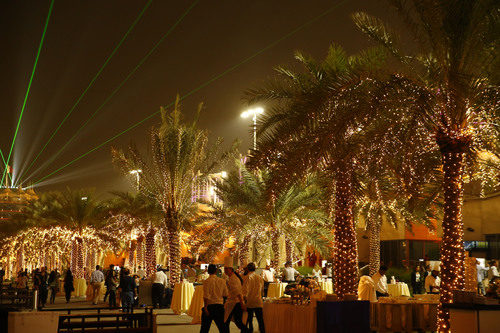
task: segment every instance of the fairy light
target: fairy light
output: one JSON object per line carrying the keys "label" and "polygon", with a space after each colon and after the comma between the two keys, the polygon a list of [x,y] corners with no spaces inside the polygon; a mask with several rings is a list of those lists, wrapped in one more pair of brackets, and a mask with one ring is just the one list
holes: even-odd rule
{"label": "fairy light", "polygon": [[146,267],[146,272],[147,276],[151,276],[156,270],[156,253],[155,238],[156,232],[155,228],[150,228],[149,232],[146,234],[145,241],[145,245],[146,249],[145,253]]}

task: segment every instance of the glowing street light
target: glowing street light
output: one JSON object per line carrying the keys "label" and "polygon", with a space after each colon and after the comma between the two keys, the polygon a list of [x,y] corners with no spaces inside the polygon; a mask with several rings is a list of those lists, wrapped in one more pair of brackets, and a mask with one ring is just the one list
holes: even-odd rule
{"label": "glowing street light", "polygon": [[255,107],[257,108],[249,109],[241,113],[241,117],[244,118],[252,117],[253,121],[253,148],[255,151],[257,148],[256,134],[257,126],[257,115],[263,114],[265,110],[261,107]]}
{"label": "glowing street light", "polygon": [[136,176],[136,180],[137,188],[139,191],[140,177],[140,173],[142,173],[142,170],[140,169],[135,169],[128,172],[132,175],[135,175]]}

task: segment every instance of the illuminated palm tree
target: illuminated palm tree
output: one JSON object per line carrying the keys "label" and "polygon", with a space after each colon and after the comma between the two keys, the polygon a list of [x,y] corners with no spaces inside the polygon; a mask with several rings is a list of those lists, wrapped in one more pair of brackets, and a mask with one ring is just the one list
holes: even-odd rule
{"label": "illuminated palm tree", "polygon": [[[297,182],[279,190],[273,188],[273,180],[270,173],[265,170],[249,171],[239,160],[236,164],[238,171],[230,172],[226,178],[218,182],[216,191],[224,205],[223,209],[227,212],[226,223],[231,223],[231,229],[240,241],[242,249],[242,258],[248,254],[248,246],[251,238],[270,238],[274,267],[279,267],[281,255],[280,240],[283,236],[290,241],[299,238],[303,241],[309,241],[309,245],[316,245],[324,252],[325,237],[317,237],[322,231],[326,233],[325,226],[327,219],[321,207],[322,190],[313,177],[309,177],[303,182]],[[235,223],[239,227],[234,227]]]}
{"label": "illuminated palm tree", "polygon": [[[441,248],[441,304],[452,302],[452,290],[464,289],[464,261],[462,209],[463,199],[463,178],[465,170],[465,156],[476,150],[483,132],[499,121],[493,117],[499,106],[498,83],[488,79],[498,77],[498,13],[500,5],[496,0],[472,0],[468,1],[454,0],[393,0],[388,1],[397,12],[407,28],[408,37],[412,40],[412,47],[404,48],[397,33],[386,23],[365,13],[355,13],[354,20],[364,33],[385,47],[403,65],[402,74],[394,75],[389,82],[390,92],[386,95],[391,108],[411,114],[412,122],[427,128],[436,141],[430,148],[438,147],[442,157],[444,200],[443,234]],[[449,312],[440,305],[439,311],[439,331],[449,331]],[[395,126],[401,126],[400,122],[394,121]]]}
{"label": "illuminated palm tree", "polygon": [[171,278],[173,284],[180,281],[181,251],[180,253],[181,231],[188,229],[199,207],[192,196],[192,191],[197,183],[214,171],[225,160],[225,155],[221,153],[221,143],[219,139],[212,147],[208,141],[208,132],[197,128],[197,120],[189,124],[182,122],[178,96],[172,113],[168,114],[165,109],[161,108],[161,123],[159,127],[152,129],[151,134],[150,154],[146,157],[132,144],[127,151],[112,149],[113,160],[127,176],[130,170],[142,169],[139,189],[143,194],[155,200],[161,208],[163,214],[162,218],[168,232],[169,242],[169,254]]}
{"label": "illuminated palm tree", "polygon": [[320,62],[297,52],[296,58],[305,69],[300,72],[281,67],[277,69],[278,75],[258,88],[247,91],[245,97],[248,102],[271,101],[273,106],[261,119],[261,139],[252,164],[268,166],[277,176],[276,184],[285,183],[301,178],[312,169],[329,176],[332,182],[331,186],[334,190],[333,202],[335,218],[333,230],[334,234],[334,262],[336,293],[341,297],[349,293],[357,293],[357,245],[353,217],[353,210],[357,185],[357,170],[362,163],[365,146],[372,144],[366,137],[366,133],[370,131],[378,111],[376,106],[371,103],[373,97],[371,92],[378,81],[369,79],[377,73],[385,58],[385,54],[380,48],[368,49],[354,56],[347,56],[339,46],[331,46],[325,59]]}
{"label": "illuminated palm tree", "polygon": [[[145,254],[146,263],[145,266],[148,277],[156,271],[156,248],[155,237],[157,232],[163,225],[161,209],[156,201],[140,193],[135,194],[127,192],[111,192],[115,196],[110,202],[110,211],[113,216],[112,220],[116,222],[115,225],[110,226],[110,228],[119,232],[128,237],[135,232],[141,238],[145,232],[145,243],[146,247]],[[129,251],[129,265],[133,267],[136,244],[134,239],[130,239],[128,247]],[[138,251],[142,250],[139,247]]]}

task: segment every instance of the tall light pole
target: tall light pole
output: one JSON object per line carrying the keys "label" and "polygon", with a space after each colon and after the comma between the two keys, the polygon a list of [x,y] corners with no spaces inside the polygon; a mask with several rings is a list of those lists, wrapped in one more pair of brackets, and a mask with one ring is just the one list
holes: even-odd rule
{"label": "tall light pole", "polygon": [[263,114],[265,110],[261,107],[255,107],[257,108],[249,109],[241,113],[241,117],[243,118],[247,118],[251,116],[252,116],[253,122],[253,149],[256,150],[257,148],[257,141],[256,137],[257,125],[257,115]]}
{"label": "tall light pole", "polygon": [[140,178],[140,173],[142,173],[142,170],[140,169],[137,169],[129,171],[129,173],[136,176],[137,191],[138,190],[139,192]]}

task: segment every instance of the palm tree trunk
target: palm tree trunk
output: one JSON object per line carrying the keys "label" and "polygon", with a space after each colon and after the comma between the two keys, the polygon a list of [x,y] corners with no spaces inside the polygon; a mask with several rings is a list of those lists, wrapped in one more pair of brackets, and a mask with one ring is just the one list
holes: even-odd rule
{"label": "palm tree trunk", "polygon": [[349,165],[345,165],[337,170],[336,175],[335,211],[334,232],[334,249],[335,291],[341,300],[347,294],[357,294],[357,265],[358,259],[357,246],[357,242],[352,211],[353,207],[352,176]]}
{"label": "palm tree trunk", "polygon": [[140,266],[142,267],[140,268],[144,268],[144,248],[143,241],[144,237],[141,235],[140,235],[137,240],[137,265]]}
{"label": "palm tree trunk", "polygon": [[372,218],[372,220],[368,222],[369,244],[369,271],[371,276],[379,271],[380,265],[380,243],[381,221]]}
{"label": "palm tree trunk", "polygon": [[152,275],[156,270],[156,253],[155,238],[156,232],[155,228],[151,227],[150,228],[145,238],[146,251],[145,255],[146,263],[146,273],[148,277]]}
{"label": "palm tree trunk", "polygon": [[181,278],[181,258],[180,243],[180,239],[181,239],[179,230],[177,230],[173,229],[169,229],[168,235],[169,239],[170,265],[170,277],[171,283],[175,284],[180,282]]}
{"label": "palm tree trunk", "polygon": [[285,242],[286,260],[288,262],[292,262],[294,261],[293,257],[294,251],[294,247],[293,243],[289,237],[285,237]]}
{"label": "palm tree trunk", "polygon": [[76,271],[75,276],[80,279],[84,278],[84,255],[83,257],[85,247],[83,241],[83,240],[84,239],[78,238],[77,249],[77,254]]}
{"label": "palm tree trunk", "polygon": [[137,244],[135,240],[130,240],[129,247],[128,261],[128,265],[132,272],[135,272],[135,254],[136,244]]}
{"label": "palm tree trunk", "polygon": [[241,267],[243,265],[244,261],[244,260],[248,260],[248,256],[250,247],[251,238],[251,234],[249,234],[244,237],[241,245],[239,249],[239,252],[238,259]]}
{"label": "palm tree trunk", "polygon": [[271,243],[272,250],[274,254],[273,264],[272,264],[275,270],[278,270],[280,266],[280,257],[281,255],[279,243],[280,234],[279,230],[275,228],[272,232],[271,235]]}
{"label": "palm tree trunk", "polygon": [[464,154],[470,143],[470,138],[466,136],[455,138],[438,131],[436,139],[441,151],[444,176],[443,182],[444,192],[444,213],[442,225],[443,233],[441,244],[441,270],[440,301],[438,308],[438,330],[447,332],[451,329],[449,323],[450,315],[448,309],[443,308],[443,304],[452,302],[452,296],[453,290],[464,290],[464,258],[465,254],[463,244],[463,238],[464,234],[462,216],[463,192],[463,174]]}
{"label": "palm tree trunk", "polygon": [[16,273],[24,269],[24,244],[21,244],[20,248],[19,248],[16,260],[16,264],[17,268],[16,269]]}

